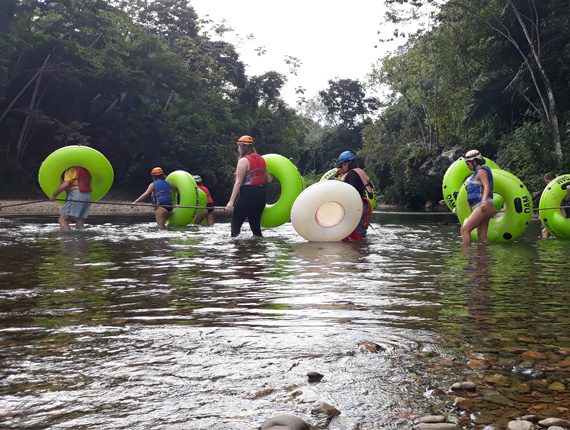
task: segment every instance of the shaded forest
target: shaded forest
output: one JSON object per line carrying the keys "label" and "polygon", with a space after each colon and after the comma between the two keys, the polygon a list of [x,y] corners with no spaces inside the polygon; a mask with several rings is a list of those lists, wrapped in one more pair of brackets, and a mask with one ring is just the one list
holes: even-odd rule
{"label": "shaded forest", "polygon": [[[532,191],[542,190],[544,171],[569,172],[570,108],[570,12],[567,1],[461,0],[446,1],[433,17],[431,29],[411,35],[400,49],[377,63],[368,83],[345,79],[332,80],[314,99],[300,98],[296,108],[288,106],[280,95],[288,77],[273,71],[257,76],[248,76],[234,46],[218,39],[223,29],[208,26],[187,2],[179,0],[136,1],[71,0],[0,0],[0,189],[4,197],[28,197],[40,195],[36,177],[41,160],[58,147],[74,144],[90,145],[108,156],[115,170],[114,195],[135,194],[149,182],[149,168],[160,165],[169,172],[180,168],[202,176],[218,202],[225,202],[230,192],[236,158],[235,139],[242,134],[254,135],[260,153],[279,153],[291,159],[311,182],[331,167],[341,150],[354,150],[381,191],[383,202],[418,208],[441,199],[440,182],[449,160],[440,155],[451,149],[475,148],[521,178]],[[398,7],[421,8],[422,0],[387,0],[391,7],[386,19],[399,23]],[[380,99],[365,95],[369,84],[388,89],[388,95]]]}

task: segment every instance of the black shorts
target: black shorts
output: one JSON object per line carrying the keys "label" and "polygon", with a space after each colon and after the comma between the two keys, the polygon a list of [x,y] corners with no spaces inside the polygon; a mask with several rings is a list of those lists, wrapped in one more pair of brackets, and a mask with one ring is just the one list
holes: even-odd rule
{"label": "black shorts", "polygon": [[[159,205],[156,207],[160,207],[166,209],[170,214],[173,210],[173,206],[171,205]],[[156,208],[155,209],[156,211]]]}
{"label": "black shorts", "polygon": [[206,208],[208,212],[208,213],[212,213],[214,210],[214,205],[215,207],[214,203],[208,203],[206,207]]}

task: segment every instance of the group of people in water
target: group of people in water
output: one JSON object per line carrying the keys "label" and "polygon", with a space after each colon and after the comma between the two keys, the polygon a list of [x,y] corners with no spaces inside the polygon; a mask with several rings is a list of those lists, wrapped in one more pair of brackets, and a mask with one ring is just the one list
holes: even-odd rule
{"label": "group of people in water", "polygon": [[[246,219],[254,236],[262,236],[261,225],[261,217],[267,202],[266,185],[272,181],[265,159],[257,153],[252,136],[244,135],[237,140],[238,160],[234,176],[234,184],[225,211],[232,212],[231,227],[231,236],[235,237],[240,234],[242,226]],[[76,220],[76,228],[82,229],[89,213],[91,202],[91,177],[88,171],[81,167],[73,167],[65,171],[62,183],[51,196],[51,200],[55,200],[62,191],[68,191],[66,202],[62,208],[59,222],[63,230],[69,230],[72,217]],[[372,194],[372,185],[366,173],[356,165],[356,155],[351,151],[345,151],[339,155],[337,166],[338,170],[337,178],[353,186],[362,197],[363,215],[356,229],[342,241],[362,241],[366,236],[372,210],[369,198]],[[155,210],[155,219],[159,229],[165,229],[167,220],[174,208],[172,193],[178,191],[175,186],[167,181],[162,167],[156,167],[151,170],[152,181],[144,192],[132,202],[132,205],[151,197]],[[203,184],[200,176],[196,175],[194,177],[198,188],[205,192],[207,199],[207,206],[196,215],[194,222],[200,224],[205,218],[209,226],[215,223],[214,210],[214,202],[209,191]]]}
{"label": "group of people in water", "polygon": [[[264,158],[257,153],[252,136],[244,135],[237,140],[238,160],[234,176],[234,183],[229,201],[225,207],[226,211],[233,212],[231,222],[231,237],[238,236],[246,219],[254,236],[262,236],[261,225],[261,217],[267,202],[267,194],[265,186],[273,180]],[[466,182],[467,199],[472,208],[472,212],[460,228],[460,232],[463,244],[469,245],[471,241],[471,232],[476,229],[480,244],[487,244],[487,234],[490,220],[496,213],[493,197],[493,173],[478,150],[474,149],[467,152],[463,158],[466,165],[473,172]],[[76,229],[82,229],[89,213],[91,202],[91,176],[87,170],[78,166],[66,169],[62,182],[50,198],[53,202],[61,192],[68,191],[66,202],[62,208],[59,223],[62,229],[69,230],[71,218],[76,219]],[[373,185],[363,169],[357,166],[355,154],[351,151],[343,151],[337,161],[337,172],[334,177],[354,187],[362,198],[362,216],[355,230],[341,241],[363,241],[366,237],[373,208],[370,202],[373,191]],[[155,219],[159,229],[165,229],[167,220],[174,207],[171,194],[178,191],[175,186],[169,183],[161,167],[156,167],[151,170],[152,181],[145,192],[132,202],[133,205],[151,196],[155,210]],[[209,191],[203,184],[200,176],[194,175],[196,185],[207,195],[207,206],[196,215],[195,223],[200,224],[206,218],[208,226],[215,223],[214,202]],[[549,183],[556,175],[549,173],[543,177]],[[544,238],[548,237],[548,231],[543,230],[542,234]],[[570,185],[567,200],[570,202]]]}

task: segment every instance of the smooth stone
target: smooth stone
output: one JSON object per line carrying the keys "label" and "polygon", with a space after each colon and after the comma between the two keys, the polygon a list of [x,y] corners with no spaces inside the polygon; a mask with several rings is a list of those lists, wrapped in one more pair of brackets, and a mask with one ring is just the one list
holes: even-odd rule
{"label": "smooth stone", "polygon": [[414,427],[415,430],[458,430],[458,429],[457,425],[450,423],[421,423]]}
{"label": "smooth stone", "polygon": [[454,383],[451,387],[451,389],[455,391],[464,390],[474,390],[476,386],[476,384],[472,382],[468,381],[463,381],[465,382],[460,382]]}
{"label": "smooth stone", "polygon": [[310,430],[309,426],[306,422],[299,418],[291,415],[281,415],[283,416],[278,416],[264,422],[259,428],[261,430]]}
{"label": "smooth stone", "polygon": [[513,420],[515,421],[510,421],[507,426],[507,430],[534,430],[537,428],[536,427],[532,422],[523,420]]}
{"label": "smooth stone", "polygon": [[428,416],[424,416],[418,419],[418,423],[443,423],[446,421],[446,417],[442,415],[432,415]]}
{"label": "smooth stone", "polygon": [[563,419],[551,417],[540,421],[538,423],[541,427],[557,426],[565,428],[570,428],[570,421],[565,420]]}
{"label": "smooth stone", "polygon": [[546,430],[566,430],[563,427],[555,426],[551,426]]}
{"label": "smooth stone", "polygon": [[540,421],[540,418],[536,415],[526,415],[521,417],[522,421],[523,420],[529,421],[535,424],[539,422],[537,421]]}

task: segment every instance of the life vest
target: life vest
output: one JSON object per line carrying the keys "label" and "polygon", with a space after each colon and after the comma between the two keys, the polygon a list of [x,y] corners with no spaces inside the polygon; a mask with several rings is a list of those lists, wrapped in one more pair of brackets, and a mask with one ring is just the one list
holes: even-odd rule
{"label": "life vest", "polygon": [[[363,169],[357,167],[357,168],[350,169],[358,174],[366,191],[368,199],[369,199],[373,198],[374,192],[374,187],[366,173],[365,173]],[[342,175],[340,179],[344,181],[344,180],[346,176],[350,171],[343,175]]]}
{"label": "life vest", "polygon": [[256,153],[253,153],[245,156],[249,163],[249,169],[246,174],[243,184],[246,185],[262,185],[266,183],[266,176],[267,166],[265,161],[262,156]]}
{"label": "life vest", "polygon": [[154,182],[155,189],[152,195],[153,204],[158,205],[172,205],[171,188],[172,190],[170,183],[163,179],[155,179]]}
{"label": "life vest", "polygon": [[207,197],[207,204],[214,203],[214,202],[208,189],[208,188],[202,185],[197,185],[197,187],[205,193]]}
{"label": "life vest", "polygon": [[485,166],[478,166],[475,171],[471,176],[468,181],[466,185],[467,197],[468,202],[471,204],[479,202],[482,198],[483,188],[482,184],[476,179],[477,174],[482,168],[486,171],[488,175],[490,188],[488,198],[493,198],[493,176],[491,171],[489,167]]}
{"label": "life vest", "polygon": [[72,190],[79,189],[80,192],[84,193],[92,191],[91,186],[91,175],[84,167],[75,166],[76,176],[71,182],[69,189]]}

